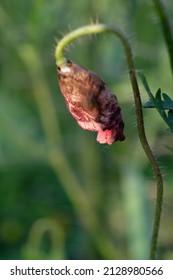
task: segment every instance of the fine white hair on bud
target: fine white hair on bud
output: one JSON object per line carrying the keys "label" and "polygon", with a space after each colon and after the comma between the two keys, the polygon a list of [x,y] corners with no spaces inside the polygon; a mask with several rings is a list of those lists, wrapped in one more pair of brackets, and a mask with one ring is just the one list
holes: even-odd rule
{"label": "fine white hair on bud", "polygon": [[71,71],[71,69],[69,67],[65,66],[60,68],[62,73],[67,73]]}

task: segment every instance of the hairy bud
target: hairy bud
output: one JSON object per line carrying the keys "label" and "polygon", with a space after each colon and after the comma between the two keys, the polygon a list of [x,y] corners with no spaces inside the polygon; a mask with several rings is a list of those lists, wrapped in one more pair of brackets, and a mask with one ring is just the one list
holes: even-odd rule
{"label": "hairy bud", "polygon": [[118,140],[122,141],[126,138],[124,137],[123,132],[124,125],[121,114],[121,110],[118,104],[117,98],[111,92],[105,82],[94,73],[70,61],[69,60],[66,64],[56,68],[59,75],[59,85],[62,93],[64,97],[68,108],[72,115],[76,120],[81,127],[86,130],[96,131],[98,132],[97,139],[98,142],[104,144],[109,144],[109,145]]}

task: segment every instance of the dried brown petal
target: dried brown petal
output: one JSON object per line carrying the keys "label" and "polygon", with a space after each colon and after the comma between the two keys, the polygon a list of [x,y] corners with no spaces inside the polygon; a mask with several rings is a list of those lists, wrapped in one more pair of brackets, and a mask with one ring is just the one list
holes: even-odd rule
{"label": "dried brown petal", "polygon": [[88,70],[72,62],[68,62],[68,63],[57,68],[59,76],[59,85],[62,93],[65,99],[67,106],[69,110],[80,126],[84,129],[94,131],[98,131],[97,140],[100,143],[107,144],[111,144],[116,141],[120,140],[121,141],[125,139],[123,132],[124,125],[121,114],[121,110],[118,104],[117,98],[111,92],[108,87],[103,80],[98,77],[95,73]]}

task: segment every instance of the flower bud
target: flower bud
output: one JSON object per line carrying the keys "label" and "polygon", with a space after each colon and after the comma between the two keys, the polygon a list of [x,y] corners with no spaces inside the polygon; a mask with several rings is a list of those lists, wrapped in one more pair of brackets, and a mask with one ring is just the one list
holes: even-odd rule
{"label": "flower bud", "polygon": [[111,145],[114,142],[119,140],[122,141],[125,139],[123,132],[124,125],[121,114],[121,110],[118,104],[117,98],[111,92],[105,82],[94,73],[70,61],[65,64],[57,67],[59,78],[59,85],[62,93],[64,97],[68,108],[72,115],[76,120],[81,127],[86,130],[96,131],[98,132],[97,139],[99,143]]}

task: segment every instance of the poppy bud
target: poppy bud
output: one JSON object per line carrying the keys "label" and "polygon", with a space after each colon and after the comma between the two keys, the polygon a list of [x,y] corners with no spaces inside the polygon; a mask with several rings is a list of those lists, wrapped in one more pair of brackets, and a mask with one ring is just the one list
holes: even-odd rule
{"label": "poppy bud", "polygon": [[109,145],[118,140],[122,141],[126,138],[124,137],[123,132],[124,125],[121,114],[121,110],[118,104],[117,98],[111,92],[108,87],[103,80],[98,77],[95,73],[88,70],[70,61],[65,64],[57,67],[57,69],[59,76],[59,85],[62,93],[64,97],[68,108],[72,115],[76,120],[80,126],[84,129],[98,132],[97,139],[98,142],[104,144],[109,144]]}

